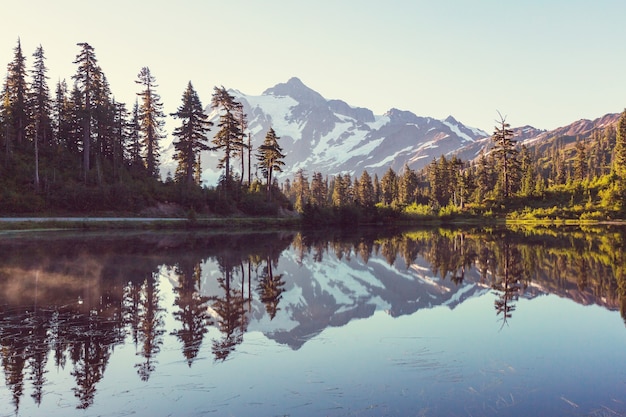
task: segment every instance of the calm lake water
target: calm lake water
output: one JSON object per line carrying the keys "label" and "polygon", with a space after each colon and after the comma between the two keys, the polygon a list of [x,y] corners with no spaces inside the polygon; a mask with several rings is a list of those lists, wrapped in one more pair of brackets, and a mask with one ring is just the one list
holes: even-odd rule
{"label": "calm lake water", "polygon": [[0,235],[0,416],[531,416],[626,416],[626,232],[616,227],[509,230],[420,230],[381,234],[375,231],[342,235],[285,233],[232,234],[140,233],[110,234],[51,233]]}

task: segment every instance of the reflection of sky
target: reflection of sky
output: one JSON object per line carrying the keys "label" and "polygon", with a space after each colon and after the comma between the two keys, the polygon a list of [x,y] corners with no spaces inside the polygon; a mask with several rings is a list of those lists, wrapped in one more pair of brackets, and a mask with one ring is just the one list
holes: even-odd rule
{"label": "reflection of sky", "polygon": [[[101,381],[96,384],[95,403],[86,411],[75,409],[77,401],[72,392],[75,383],[70,360],[63,369],[57,370],[50,355],[47,366],[45,394],[40,408],[28,396],[31,391],[27,376],[19,410],[22,416],[125,416],[205,415],[264,416],[287,415],[293,416],[468,415],[589,415],[598,410],[626,413],[626,329],[618,312],[595,306],[584,306],[552,294],[516,301],[512,318],[503,326],[494,309],[495,293],[482,290],[459,304],[420,309],[413,313],[394,318],[381,309],[366,318],[353,318],[345,326],[326,327],[297,349],[277,343],[261,332],[299,324],[289,316],[287,299],[299,300],[303,289],[293,284],[297,273],[310,280],[303,270],[283,258],[277,271],[284,272],[292,285],[282,302],[276,321],[252,321],[243,341],[225,362],[214,363],[210,342],[223,336],[213,326],[205,336],[199,353],[190,368],[181,351],[181,344],[171,333],[182,325],[173,317],[176,279],[166,268],[162,269],[159,281],[160,306],[166,309],[164,342],[155,358],[156,369],[146,382],[141,381],[134,366],[144,360],[127,335],[126,345],[116,346]],[[371,276],[402,284],[411,277],[404,268],[398,281],[382,274],[389,266],[375,260],[365,266],[353,260],[350,266],[369,274],[359,282],[380,288],[383,281],[373,282]],[[333,290],[332,282],[338,279],[337,268],[346,266],[314,264],[317,282],[330,278],[320,287]],[[202,291],[206,294],[216,293],[217,266],[212,261],[204,264]],[[10,403],[10,394],[4,385],[0,385],[0,404]],[[447,279],[437,282],[458,290]],[[11,414],[0,408],[0,417]]]}
{"label": "reflection of sky", "polygon": [[[618,313],[594,306],[586,307],[552,295],[517,301],[517,308],[508,324],[502,328],[493,308],[494,294],[488,293],[464,302],[452,310],[446,307],[421,310],[411,315],[393,318],[381,311],[366,319],[353,320],[345,326],[328,328],[296,350],[277,344],[256,330],[245,334],[244,341],[226,362],[214,363],[210,350],[210,339],[221,336],[214,328],[206,336],[198,357],[190,369],[181,354],[179,342],[168,334],[180,325],[168,315],[165,341],[157,358],[156,370],[146,383],[139,379],[133,366],[141,360],[132,344],[116,347],[103,379],[98,385],[93,414],[108,416],[128,415],[149,416],[180,415],[289,416],[400,415],[449,415],[525,415],[578,413],[587,414],[604,406],[625,413],[626,383],[626,330]],[[60,379],[49,364],[49,379],[56,382],[48,387],[41,408],[34,408],[28,398],[22,400],[22,415],[92,415],[74,410],[75,400],[71,393],[72,378],[62,369]],[[174,301],[169,280],[161,279],[162,306],[171,306]],[[3,388],[0,400],[5,401],[7,393]]]}

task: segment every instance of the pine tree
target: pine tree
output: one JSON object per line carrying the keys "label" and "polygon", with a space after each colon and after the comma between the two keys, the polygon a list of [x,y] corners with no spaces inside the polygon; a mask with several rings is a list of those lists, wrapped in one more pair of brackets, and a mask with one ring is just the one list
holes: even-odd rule
{"label": "pine tree", "polygon": [[535,182],[535,171],[533,162],[527,147],[523,145],[520,155],[521,163],[522,178],[521,180],[520,195],[527,197],[534,195],[536,185]]}
{"label": "pine tree", "polygon": [[338,207],[344,207],[347,203],[348,199],[347,195],[347,191],[348,187],[344,180],[344,177],[341,175],[336,175],[334,181],[334,185],[332,193],[332,200],[333,206]]}
{"label": "pine tree", "polygon": [[8,64],[6,81],[4,87],[5,106],[4,115],[6,135],[5,139],[7,152],[10,153],[11,143],[15,143],[17,146],[21,146],[26,136],[26,130],[29,122],[28,117],[28,97],[29,93],[26,78],[26,59],[22,52],[20,38],[14,50],[14,59]]}
{"label": "pine tree", "polygon": [[35,189],[39,190],[40,179],[39,178],[39,143],[45,146],[49,146],[49,139],[52,134],[51,111],[51,102],[47,80],[44,51],[41,44],[33,55],[35,59],[34,66],[32,72],[32,80],[30,92],[28,99],[30,109],[32,117],[32,132],[35,154]]}
{"label": "pine tree", "polygon": [[69,120],[70,102],[68,96],[68,88],[65,80],[59,80],[56,85],[52,111],[53,137],[52,141],[56,144],[60,144],[64,143],[69,131]]}
{"label": "pine tree", "polygon": [[138,75],[138,79],[136,83],[141,85],[143,89],[138,95],[141,99],[139,114],[140,129],[142,137],[142,146],[145,153],[144,160],[148,175],[154,178],[158,178],[159,172],[159,165],[160,149],[159,140],[163,138],[162,128],[164,124],[163,118],[165,117],[160,97],[154,89],[158,86],[148,67],[143,67]]}
{"label": "pine tree", "polygon": [[282,167],[285,165],[283,160],[285,156],[282,152],[282,149],[278,143],[279,138],[271,126],[266,135],[264,142],[258,149],[257,158],[260,167],[264,176],[267,180],[267,193],[268,201],[271,201],[272,194],[271,189],[274,172],[282,172]]}
{"label": "pine tree", "polygon": [[626,179],[626,108],[622,113],[617,123],[615,144],[613,160],[613,171],[623,179]]}
{"label": "pine tree", "polygon": [[394,170],[390,167],[386,172],[381,180],[380,185],[380,189],[382,202],[386,205],[391,205],[397,198],[397,176]]}
{"label": "pine tree", "polygon": [[[482,203],[487,196],[492,192],[495,186],[495,178],[494,164],[490,162],[487,156],[481,148],[476,166],[476,181],[475,202]],[[494,158],[492,153],[490,157]]]}
{"label": "pine tree", "polygon": [[500,190],[503,196],[506,200],[511,194],[513,186],[512,180],[514,168],[517,161],[517,151],[515,147],[516,142],[513,138],[513,132],[510,128],[510,124],[506,122],[506,118],[501,116],[492,136],[494,144],[494,153],[498,159],[500,171]]}
{"label": "pine tree", "polygon": [[136,100],[133,106],[128,127],[129,131],[129,138],[127,150],[129,157],[130,166],[134,171],[145,169],[142,157],[143,152],[141,140],[141,130],[139,114],[139,102]]}
{"label": "pine tree", "polygon": [[404,167],[403,173],[399,180],[398,189],[399,199],[401,204],[406,205],[412,204],[415,200],[416,192],[417,188],[418,180],[416,173],[406,163]]}
{"label": "pine tree", "polygon": [[323,177],[320,172],[313,172],[312,178],[310,186],[311,200],[311,204],[320,207],[326,206],[327,194],[328,191],[325,186]]}
{"label": "pine tree", "polygon": [[172,113],[171,116],[182,120],[182,125],[176,128],[172,134],[179,139],[173,143],[176,150],[174,159],[178,161],[177,173],[182,173],[182,178],[175,178],[179,181],[192,185],[195,181],[195,176],[198,166],[199,152],[209,149],[207,135],[213,123],[208,120],[208,116],[204,113],[202,105],[197,93],[194,89],[190,81],[183,95],[182,102],[176,113]]}
{"label": "pine tree", "polygon": [[293,183],[291,187],[292,201],[293,199],[294,209],[299,212],[303,212],[305,205],[309,203],[310,193],[310,188],[308,180],[302,169],[299,169],[295,174]]}
{"label": "pine tree", "polygon": [[125,103],[114,103],[115,113],[112,133],[114,138],[113,145],[113,175],[114,179],[118,179],[120,167],[127,166],[129,159],[129,155],[127,147],[131,137],[130,120],[130,115],[126,107]]}
{"label": "pine tree", "polygon": [[87,183],[90,166],[91,150],[92,122],[93,114],[92,105],[101,71],[97,63],[93,47],[87,43],[78,43],[77,45],[81,47],[81,51],[76,57],[74,63],[78,65],[77,73],[72,77],[76,83],[76,88],[82,93],[82,131],[83,153],[83,181]]}
{"label": "pine tree", "polygon": [[357,194],[357,200],[359,204],[363,207],[369,208],[373,207],[376,203],[374,188],[371,178],[367,171],[364,170],[360,178],[358,183]]}
{"label": "pine tree", "polygon": [[373,184],[374,196],[375,204],[381,202],[382,200],[381,195],[381,191],[380,182],[377,173],[375,173],[374,176],[373,180]]}
{"label": "pine tree", "polygon": [[212,140],[213,146],[212,150],[218,150],[223,152],[223,156],[218,162],[218,168],[225,168],[224,180],[227,187],[231,180],[231,158],[235,156],[242,148],[242,135],[239,122],[236,117],[241,104],[223,87],[214,87],[214,92],[212,97],[211,106],[214,110],[221,109],[221,113],[218,124],[219,129]]}
{"label": "pine tree", "polygon": [[577,181],[582,181],[586,179],[588,174],[587,167],[588,160],[587,150],[584,141],[577,137],[575,146],[576,152],[574,163],[574,179]]}
{"label": "pine tree", "polygon": [[246,131],[248,127],[247,116],[244,110],[243,104],[238,102],[235,111],[235,116],[239,124],[240,137],[238,153],[241,161],[241,168],[240,185],[244,184],[243,183],[245,171],[245,150],[248,149],[248,164],[250,167],[250,135],[248,135],[248,142],[246,145]]}

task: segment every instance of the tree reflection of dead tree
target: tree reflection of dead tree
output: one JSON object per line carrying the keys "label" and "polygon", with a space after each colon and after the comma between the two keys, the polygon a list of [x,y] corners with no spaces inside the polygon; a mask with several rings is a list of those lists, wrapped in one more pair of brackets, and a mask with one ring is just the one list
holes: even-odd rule
{"label": "tree reflection of dead tree", "polygon": [[515,302],[518,301],[520,293],[524,290],[521,282],[524,272],[522,268],[521,255],[518,249],[512,248],[509,242],[505,241],[502,244],[502,251],[500,254],[500,268],[496,268],[492,288],[499,297],[494,301],[494,305],[497,316],[502,315],[501,320],[502,321],[501,330],[508,322],[516,308]]}

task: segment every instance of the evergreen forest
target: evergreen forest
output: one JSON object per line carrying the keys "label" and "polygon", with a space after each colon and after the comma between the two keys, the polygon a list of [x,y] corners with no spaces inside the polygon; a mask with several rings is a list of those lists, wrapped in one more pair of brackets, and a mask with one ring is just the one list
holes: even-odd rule
{"label": "evergreen forest", "polygon": [[[280,133],[270,128],[262,145],[253,150],[243,107],[224,86],[214,88],[209,106],[220,114],[216,124],[209,120],[191,80],[184,91],[177,111],[169,115],[180,124],[172,131],[176,172],[162,174],[160,167],[165,118],[156,77],[147,66],[138,70],[136,102],[128,104],[116,101],[91,44],[77,43],[76,72],[50,89],[44,50],[40,45],[28,61],[18,39],[3,86],[0,115],[0,215],[68,215],[81,214],[194,216],[203,215],[273,216],[300,213],[304,225],[372,223],[433,219],[442,220],[465,218],[523,220],[581,220],[600,221],[626,218],[626,109],[615,124],[575,137],[556,137],[538,144],[521,145],[515,138],[514,131],[502,115],[497,121],[490,146],[471,161],[442,155],[417,172],[406,166],[399,173],[389,168],[381,178],[365,171],[358,175],[298,171],[293,178],[277,179],[285,167],[285,153],[280,145]],[[217,167],[223,172],[217,185],[201,184],[201,151],[216,151],[220,156]],[[262,176],[252,175],[252,163],[260,169]],[[155,211],[155,206],[174,208],[166,212]]]}

